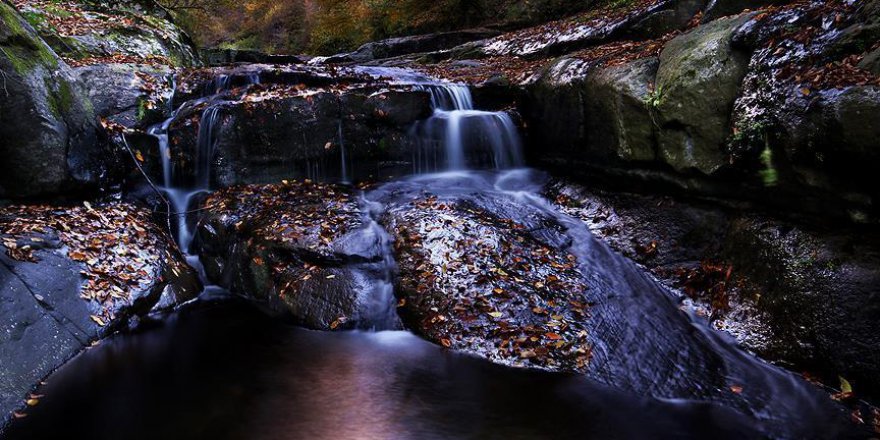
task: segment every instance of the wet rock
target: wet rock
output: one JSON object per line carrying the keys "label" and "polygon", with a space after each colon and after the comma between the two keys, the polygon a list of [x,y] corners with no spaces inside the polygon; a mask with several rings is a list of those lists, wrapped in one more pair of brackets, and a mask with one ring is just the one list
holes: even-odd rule
{"label": "wet rock", "polygon": [[[688,14],[683,10],[692,9],[700,1],[675,0],[671,1],[642,0],[621,4],[613,4],[598,8],[589,12],[539,26],[505,34],[481,43],[476,47],[463,47],[453,50],[458,56],[467,55],[473,56],[474,52],[489,56],[512,56],[531,59],[548,57],[574,51],[624,36],[629,32],[644,38],[658,37],[674,28],[683,27],[691,17],[687,17],[679,23],[672,17],[683,17]],[[673,12],[671,17],[666,15],[671,7]]]}
{"label": "wet rock", "polygon": [[[199,142],[213,142],[212,181],[220,187],[244,183],[266,183],[288,178],[308,178],[354,180],[380,178],[399,171],[385,169],[387,161],[411,160],[408,131],[411,124],[432,114],[429,92],[404,87],[390,88],[370,86],[332,89],[324,88],[316,90],[295,86],[259,90],[237,101],[223,101],[207,104],[184,113],[171,127],[172,150],[174,155],[181,155],[185,169],[194,169]],[[200,131],[206,109],[213,109],[213,128],[209,131]],[[203,139],[207,133],[212,139]]]}
{"label": "wet rock", "polygon": [[702,20],[703,23],[727,16],[736,15],[746,10],[755,10],[765,6],[787,3],[783,0],[710,0],[704,12]]}
{"label": "wet rock", "polygon": [[876,234],[849,234],[833,231],[812,230],[758,217],[746,216],[734,221],[726,241],[725,255],[736,270],[760,286],[758,308],[767,315],[774,339],[770,349],[776,355],[797,365],[806,365],[830,378],[840,375],[852,381],[860,394],[877,396],[880,391],[876,373],[880,367],[880,334],[875,323],[880,317],[880,243]]}
{"label": "wet rock", "polygon": [[858,67],[871,72],[875,75],[880,75],[880,48],[879,48],[865,55],[865,57],[859,62]]}
{"label": "wet rock", "polygon": [[[871,19],[862,13],[870,4],[857,6],[844,3],[809,2],[781,7],[752,26],[742,41],[757,48],[752,56],[750,71],[745,80],[742,94],[733,108],[734,132],[730,142],[731,163],[756,179],[761,179],[769,189],[768,194],[788,192],[787,198],[819,199],[801,204],[814,210],[864,222],[876,216],[874,201],[878,194],[868,182],[877,159],[865,138],[876,136],[875,124],[867,119],[874,110],[880,76],[859,67],[858,63],[866,57],[865,45],[854,43],[852,30],[869,28]],[[840,17],[832,23],[826,21],[829,16]],[[800,34],[791,31],[793,25],[802,30]],[[802,35],[810,34],[809,40],[802,40]]]}
{"label": "wet rock", "polygon": [[649,39],[658,37],[674,31],[684,29],[689,22],[701,11],[706,4],[706,0],[672,0],[674,1],[665,2],[664,7],[649,14],[644,18],[634,24],[626,33],[626,37],[630,37],[636,39]]}
{"label": "wet rock", "polygon": [[654,135],[655,122],[645,103],[649,98],[658,64],[657,58],[650,57],[623,64],[607,67],[600,66],[574,58],[563,58],[551,67],[541,81],[532,88],[528,113],[533,125],[531,136],[544,140],[556,150],[565,152],[571,160],[581,160],[610,162],[653,161],[656,156]]}
{"label": "wet rock", "polygon": [[[272,312],[293,318],[297,323],[313,329],[327,330],[360,327],[393,328],[396,324],[389,293],[381,290],[391,286],[383,277],[386,269],[384,235],[366,216],[352,192],[345,188],[306,181],[227,188],[209,196],[203,203],[205,211],[199,223],[195,244],[210,280],[267,307]],[[388,304],[378,304],[373,301],[387,293]]]}
{"label": "wet rock", "polygon": [[0,154],[4,159],[4,172],[0,179],[0,197],[26,197],[78,192],[106,185],[119,160],[115,152],[99,136],[99,129],[93,106],[67,65],[41,40],[30,26],[5,2],[0,7],[0,50],[0,89],[5,94],[0,102]]}
{"label": "wet rock", "polygon": [[124,203],[97,207],[56,208],[47,206],[14,206],[0,209],[0,236],[3,252],[0,257],[0,362],[3,366],[0,376],[0,420],[6,421],[14,410],[24,406],[27,392],[39,381],[92,342],[124,326],[130,321],[153,311],[172,307],[194,297],[201,289],[195,272],[187,266],[168,235],[150,221],[150,212]]}
{"label": "wet rock", "polygon": [[[729,349],[723,337],[681,310],[686,308],[641,269],[594,238],[584,224],[571,217],[560,214],[529,190],[540,183],[529,178],[534,174],[518,169],[496,178],[486,173],[466,173],[437,177],[422,177],[384,185],[372,195],[388,207],[382,222],[395,239],[395,252],[400,271],[398,290],[402,314],[409,327],[435,343],[509,365],[580,373],[611,387],[657,397],[693,399],[742,410],[774,425],[779,420],[770,414],[786,410],[771,403],[781,392],[803,396],[819,392],[745,353]],[[691,210],[691,224],[700,223],[700,210]],[[770,412],[759,414],[752,410],[756,405]],[[674,211],[664,214],[673,220]]]}
{"label": "wet rock", "polygon": [[139,127],[144,128],[149,125],[160,122],[163,115],[159,108],[163,103],[159,100],[170,92],[170,87],[165,78],[172,71],[168,68],[131,64],[94,64],[73,69],[75,76],[85,89],[96,113],[100,117],[128,128]]}
{"label": "wet rock", "polygon": [[723,149],[728,136],[732,109],[749,65],[749,53],[743,52],[732,46],[732,39],[737,30],[753,18],[752,13],[736,17],[720,19],[699,27],[667,43],[661,54],[655,89],[652,93],[650,104],[662,129],[658,133],[659,152],[664,161],[678,171],[696,170],[711,175],[727,163]]}

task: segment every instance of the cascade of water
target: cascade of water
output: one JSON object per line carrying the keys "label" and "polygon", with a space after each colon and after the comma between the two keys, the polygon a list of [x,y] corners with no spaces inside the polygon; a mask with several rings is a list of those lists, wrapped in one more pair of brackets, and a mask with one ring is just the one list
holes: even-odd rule
{"label": "cascade of water", "polygon": [[[520,139],[515,125],[507,113],[475,110],[471,93],[468,87],[462,84],[435,83],[416,86],[430,93],[434,112],[431,117],[416,124],[413,128],[413,135],[418,146],[414,150],[414,169],[416,173],[435,171],[439,169],[462,170],[470,166],[500,168],[518,167],[523,165]],[[446,162],[441,165],[437,159],[439,148]]]}
{"label": "cascade of water", "polygon": [[208,189],[210,185],[211,163],[213,156],[216,139],[216,135],[215,131],[219,115],[219,106],[209,106],[203,112],[200,120],[196,155],[197,159],[195,172],[196,186],[196,190],[204,190]]}
{"label": "cascade of water", "polygon": [[340,120],[338,126],[338,139],[340,144],[341,154],[341,181],[344,183],[350,183],[348,171],[347,157],[343,132],[342,120]]}
{"label": "cascade of water", "polygon": [[411,70],[389,67],[359,66],[352,69],[355,73],[368,75],[391,84],[407,86],[429,93],[434,115],[413,125],[410,135],[413,140],[413,172],[417,174],[446,170],[463,170],[469,167],[480,168],[486,167],[500,169],[524,166],[520,139],[514,122],[506,112],[477,111],[468,85],[438,81]]}
{"label": "cascade of water", "polygon": [[236,74],[234,75],[222,74],[215,77],[204,86],[203,94],[207,96],[219,94],[233,89],[237,87],[254,85],[261,83],[259,73],[253,72],[254,73]]}
{"label": "cascade of water", "polygon": [[[166,194],[176,220],[178,244],[184,252],[188,251],[192,236],[187,220],[187,213],[194,198],[210,189],[211,168],[216,140],[216,129],[220,114],[220,106],[210,105],[203,110],[200,121],[196,149],[193,153],[194,165],[192,181],[186,176],[176,175],[168,133],[171,125],[183,108],[202,104],[211,100],[210,96],[185,103],[172,112],[167,120],[150,128],[147,132],[158,140],[163,176],[162,189]],[[210,95],[227,90],[231,84],[231,76],[221,74],[206,86],[206,93]],[[247,77],[248,84],[255,84],[259,82],[259,76],[254,74]],[[176,78],[172,77],[173,88],[168,102],[172,102],[176,91]]]}

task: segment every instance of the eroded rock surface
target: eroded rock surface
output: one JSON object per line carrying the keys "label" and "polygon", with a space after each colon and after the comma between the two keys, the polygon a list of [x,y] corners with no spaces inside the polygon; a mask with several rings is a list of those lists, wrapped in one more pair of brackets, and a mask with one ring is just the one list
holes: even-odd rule
{"label": "eroded rock surface", "polygon": [[178,95],[185,97],[219,94],[207,99],[197,99],[183,105],[169,129],[171,153],[181,175],[195,175],[200,164],[197,156],[210,147],[211,183],[219,187],[241,184],[276,182],[283,179],[302,178],[351,181],[383,178],[411,171],[413,154],[409,129],[413,123],[430,115],[432,110],[430,92],[410,85],[398,85],[388,78],[378,78],[352,71],[334,71],[322,68],[256,66],[246,72],[234,70],[213,70],[214,80],[201,81],[199,76],[181,77]]}

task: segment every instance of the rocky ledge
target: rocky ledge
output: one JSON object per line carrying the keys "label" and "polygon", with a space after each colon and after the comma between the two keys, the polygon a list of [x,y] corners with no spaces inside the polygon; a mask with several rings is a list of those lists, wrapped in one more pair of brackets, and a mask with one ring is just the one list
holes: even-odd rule
{"label": "rocky ledge", "polygon": [[0,411],[4,420],[22,406],[38,404],[38,396],[26,396],[33,386],[77,353],[99,339],[154,311],[167,309],[195,297],[201,290],[197,275],[185,262],[168,234],[151,222],[151,212],[126,204],[115,203],[101,206],[57,207],[37,205],[0,207],[0,239],[5,252],[0,255],[0,354]]}

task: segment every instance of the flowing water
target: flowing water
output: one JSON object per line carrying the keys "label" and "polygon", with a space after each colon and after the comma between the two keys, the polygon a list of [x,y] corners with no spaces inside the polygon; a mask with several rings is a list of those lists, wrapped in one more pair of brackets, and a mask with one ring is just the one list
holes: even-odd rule
{"label": "flowing water", "polygon": [[[385,438],[392,439],[467,438],[840,438],[852,435],[843,411],[814,386],[741,350],[728,338],[682,310],[679,302],[644,271],[597,240],[582,222],[562,214],[539,194],[547,176],[523,167],[519,138],[508,114],[475,110],[467,87],[426,82],[420,76],[397,77],[432,92],[435,114],[412,129],[423,142],[414,160],[418,175],[385,184],[362,195],[361,204],[365,217],[361,243],[379,243],[384,261],[364,273],[372,279],[360,328],[396,328],[393,288],[394,262],[388,235],[376,220],[389,208],[431,193],[445,200],[466,202],[526,226],[546,241],[577,256],[591,304],[588,323],[595,353],[586,375],[556,374],[503,367],[475,357],[452,353],[404,331],[313,332],[272,319],[223,292],[190,305],[167,318],[142,324],[134,334],[119,335],[78,357],[55,374],[39,392],[46,396],[7,432],[9,438],[171,439],[184,438],[241,439]],[[209,105],[202,114],[196,183],[180,187],[167,154],[164,182],[178,212],[184,212],[194,194],[210,189],[210,162],[217,112]],[[165,159],[168,122],[154,129]],[[178,239],[185,250],[191,235],[183,215]],[[342,177],[349,173],[343,149]],[[729,392],[730,383],[741,387],[740,393]],[[211,86],[220,90],[225,80]],[[388,74],[386,69],[367,73]]]}

